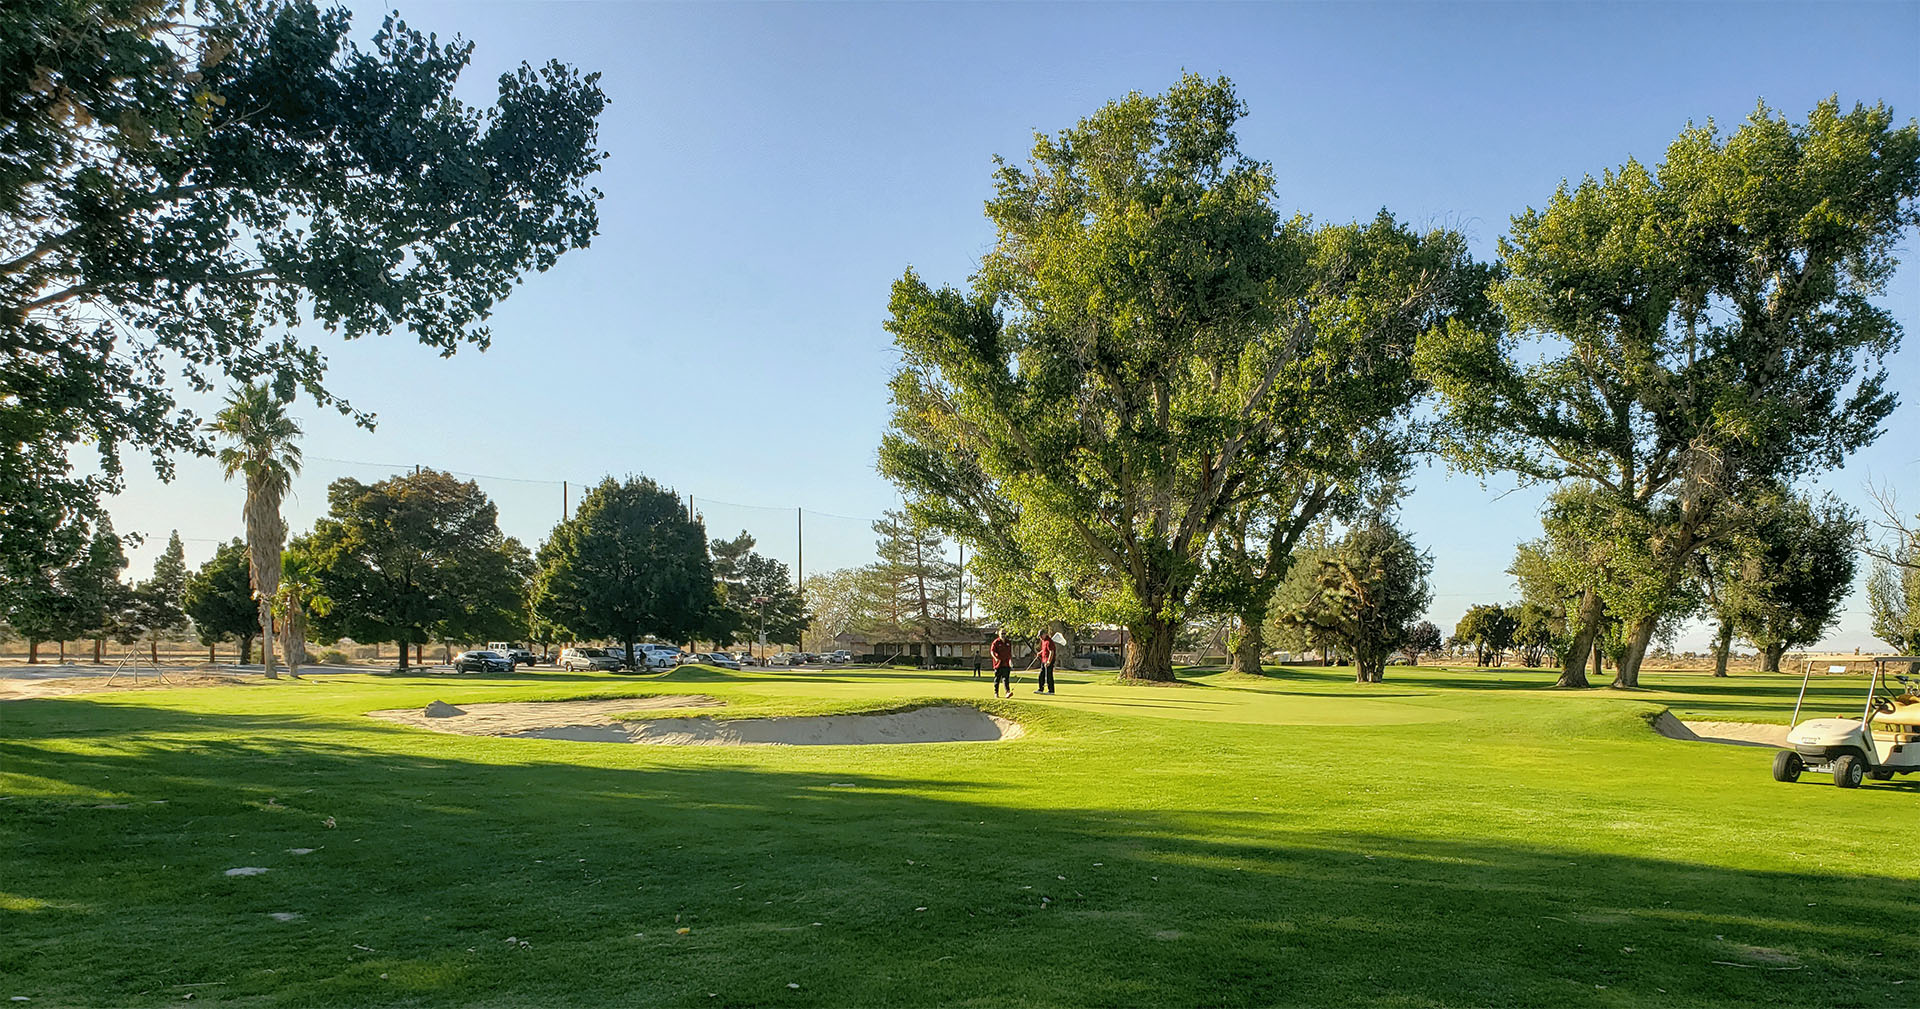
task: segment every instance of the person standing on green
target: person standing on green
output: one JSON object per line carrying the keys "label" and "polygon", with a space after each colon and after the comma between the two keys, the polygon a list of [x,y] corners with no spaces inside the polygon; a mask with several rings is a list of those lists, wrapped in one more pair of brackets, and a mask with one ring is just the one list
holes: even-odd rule
{"label": "person standing on green", "polygon": [[1036,693],[1054,694],[1055,643],[1050,636],[1044,635],[1039,638],[1037,653],[1039,673]]}
{"label": "person standing on green", "polygon": [[1012,672],[1012,650],[1010,642],[1005,637],[1004,630],[996,631],[996,636],[989,646],[989,652],[993,662],[994,692],[996,697],[1000,696],[1001,684],[1005,683],[1007,698],[1013,697]]}

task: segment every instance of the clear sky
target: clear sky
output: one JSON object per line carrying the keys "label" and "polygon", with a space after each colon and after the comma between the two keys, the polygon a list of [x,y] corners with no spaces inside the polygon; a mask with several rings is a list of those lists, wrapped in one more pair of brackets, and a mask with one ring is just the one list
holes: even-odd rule
{"label": "clear sky", "polygon": [[[296,533],[325,511],[325,484],[342,475],[373,481],[414,463],[481,477],[508,533],[536,546],[561,514],[562,482],[641,473],[693,496],[713,536],[751,530],[769,555],[796,561],[795,508],[806,507],[805,570],[815,572],[871,559],[870,520],[898,499],[873,466],[895,354],[882,327],[889,284],[910,264],[931,282],[962,284],[993,237],[982,212],[993,154],[1023,158],[1035,130],[1054,132],[1126,91],[1161,92],[1184,70],[1231,76],[1251,112],[1239,131],[1243,151],[1275,165],[1281,210],[1346,221],[1387,207],[1406,222],[1459,228],[1487,258],[1512,214],[1545,201],[1556,184],[1636,158],[1652,163],[1689,119],[1737,126],[1760,98],[1798,120],[1821,98],[1890,103],[1901,120],[1920,114],[1920,3],[1710,4],[691,4],[394,2],[410,25],[477,43],[464,95],[488,102],[494,78],[517,63],[555,58],[604,74],[602,235],[522,286],[495,314],[493,349],[443,360],[398,335],[350,344],[316,334],[331,359],[333,387],[380,418],[373,433],[301,406],[308,462],[286,510]],[[1516,595],[1505,570],[1517,542],[1537,534],[1541,491],[1450,475],[1437,465],[1418,474],[1403,520],[1435,557],[1433,620],[1450,629],[1467,605]],[[112,504],[117,528],[150,537],[129,556],[142,577],[170,529],[179,529],[195,566],[241,529],[241,487],[224,483],[211,460],[181,459],[177,480],[161,485],[133,458],[127,492]],[[1883,439],[1821,485],[1856,503],[1868,478],[1893,485],[1911,510],[1920,500],[1920,266],[1911,234],[1888,301],[1908,330],[1907,349],[1889,364],[1905,401]],[[1872,647],[1862,592],[1826,644]],[[357,4],[356,37],[369,38],[388,4]]]}

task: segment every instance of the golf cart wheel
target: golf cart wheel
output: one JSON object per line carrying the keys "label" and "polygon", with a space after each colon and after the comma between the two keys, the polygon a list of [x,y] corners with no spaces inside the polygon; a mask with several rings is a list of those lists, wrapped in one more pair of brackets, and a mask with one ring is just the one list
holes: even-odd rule
{"label": "golf cart wheel", "polygon": [[1797,752],[1786,750],[1776,751],[1772,771],[1774,781],[1790,783],[1797,782],[1804,768],[1804,761]]}
{"label": "golf cart wheel", "polygon": [[1873,780],[1878,781],[1886,781],[1892,779],[1895,772],[1889,769],[1873,769],[1867,775]]}
{"label": "golf cart wheel", "polygon": [[1836,786],[1843,788],[1856,788],[1861,784],[1865,776],[1866,766],[1862,758],[1854,754],[1845,754],[1835,760],[1833,766],[1833,775]]}

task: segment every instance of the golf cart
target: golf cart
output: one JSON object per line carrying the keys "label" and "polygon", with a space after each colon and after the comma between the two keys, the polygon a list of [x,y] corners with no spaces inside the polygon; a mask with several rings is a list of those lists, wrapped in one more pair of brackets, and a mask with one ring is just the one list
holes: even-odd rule
{"label": "golf cart", "polygon": [[[1773,777],[1780,782],[1796,782],[1803,770],[1831,771],[1837,787],[1857,788],[1867,776],[1882,782],[1902,773],[1920,773],[1920,677],[1908,675],[1920,669],[1920,656],[1882,656],[1875,659],[1861,718],[1816,718],[1794,724],[1786,739],[1791,748],[1777,751],[1773,764]],[[1812,663],[1809,659],[1793,717],[1796,721],[1810,680]],[[1901,673],[1889,673],[1890,665],[1903,669]],[[1898,682],[1898,689],[1889,684],[1889,678]]]}

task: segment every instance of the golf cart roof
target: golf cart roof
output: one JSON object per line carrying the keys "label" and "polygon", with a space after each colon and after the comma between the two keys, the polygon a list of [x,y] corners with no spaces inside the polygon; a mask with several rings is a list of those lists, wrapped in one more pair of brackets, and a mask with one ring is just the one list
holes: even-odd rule
{"label": "golf cart roof", "polygon": [[1913,663],[1920,662],[1920,656],[1910,656],[1889,655],[1885,656],[1874,656],[1873,659],[1876,663]]}

